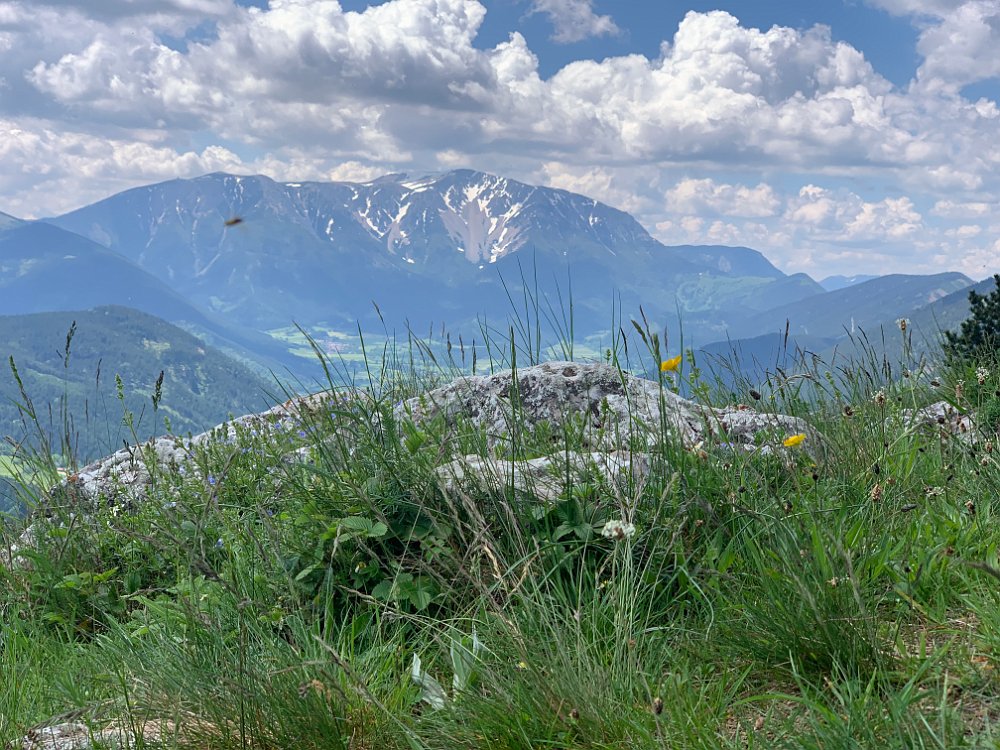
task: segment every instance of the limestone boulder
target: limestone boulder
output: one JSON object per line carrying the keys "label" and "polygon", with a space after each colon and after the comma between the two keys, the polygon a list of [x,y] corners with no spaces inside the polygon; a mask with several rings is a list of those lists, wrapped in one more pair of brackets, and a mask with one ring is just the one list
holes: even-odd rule
{"label": "limestone boulder", "polygon": [[975,423],[972,416],[958,409],[946,401],[939,401],[919,409],[906,409],[901,412],[903,424],[909,429],[924,429],[936,432],[943,438],[954,438],[966,443],[972,444],[977,442],[978,437]]}
{"label": "limestone boulder", "polygon": [[[464,456],[437,468],[438,476],[452,489],[473,481],[484,484],[504,482],[518,491],[531,492],[543,499],[557,497],[566,491],[565,483],[595,476],[609,488],[634,487],[648,475],[651,451],[661,439],[678,440],[682,446],[700,453],[715,450],[768,453],[782,450],[782,439],[802,432],[808,437],[802,448],[816,455],[823,445],[822,437],[800,418],[757,411],[742,405],[718,409],[687,400],[657,382],[643,379],[602,363],[556,362],[480,376],[465,376],[394,406],[394,418],[422,425],[436,419],[453,429],[463,423],[486,434],[487,448],[483,455]],[[361,392],[325,392],[289,400],[264,412],[237,418],[199,435],[187,438],[161,437],[138,446],[128,446],[71,474],[52,494],[57,501],[60,492],[72,510],[87,513],[89,508],[105,507],[132,508],[146,500],[154,483],[171,472],[196,474],[202,470],[195,463],[195,448],[211,441],[233,442],[242,434],[293,433],[309,422],[306,414],[329,408],[349,408],[356,400],[369,398]],[[542,455],[528,460],[509,461],[512,435],[517,429],[535,431],[545,426],[551,436],[551,450],[541,450]],[[284,460],[292,463],[308,457],[307,439],[291,444]],[[13,560],[21,549],[35,545],[30,527],[12,550],[5,550],[0,559]],[[573,452],[565,453],[563,430],[574,432]]]}
{"label": "limestone boulder", "polygon": [[684,398],[657,382],[640,378],[603,363],[555,362],[481,376],[466,376],[395,406],[395,418],[412,420],[417,426],[437,419],[456,429],[461,421],[484,432],[490,452],[503,454],[510,445],[513,425],[530,432],[546,422],[556,436],[563,429],[579,430],[583,448],[603,453],[650,448],[664,437],[677,440],[688,449],[703,444],[718,444],[737,451],[755,451],[765,447],[778,448],[785,437],[802,432],[808,436],[807,449],[816,449],[822,438],[800,418],[757,411],[741,405],[723,409],[706,407]]}
{"label": "limestone boulder", "polygon": [[214,746],[211,742],[221,736],[220,729],[190,715],[182,725],[170,720],[134,718],[128,721],[117,720],[88,724],[78,720],[65,721],[38,726],[28,731],[21,739],[5,746],[11,750],[124,750],[139,747],[172,747],[176,743],[193,745],[200,740],[203,744],[197,746]]}
{"label": "limestone boulder", "polygon": [[648,477],[651,459],[648,454],[613,451],[606,453],[561,452],[547,456],[524,460],[506,460],[475,455],[466,455],[440,466],[435,470],[445,491],[451,493],[461,490],[477,489],[500,490],[509,488],[542,501],[552,501],[565,496],[572,487],[584,481],[596,480],[620,497],[636,496]]}
{"label": "limestone boulder", "polygon": [[[234,442],[240,433],[258,434],[295,432],[309,412],[326,407],[332,400],[354,398],[348,395],[322,392],[289,400],[261,413],[242,416],[221,424],[201,434],[185,438],[174,436],[155,438],[137,446],[125,447],[108,456],[93,462],[67,477],[64,484],[66,492],[75,503],[83,502],[84,506],[102,502],[129,508],[146,498],[155,477],[169,471],[194,472],[197,468],[194,463],[195,449],[209,442]],[[287,459],[300,461],[304,454],[302,450],[291,450]]]}

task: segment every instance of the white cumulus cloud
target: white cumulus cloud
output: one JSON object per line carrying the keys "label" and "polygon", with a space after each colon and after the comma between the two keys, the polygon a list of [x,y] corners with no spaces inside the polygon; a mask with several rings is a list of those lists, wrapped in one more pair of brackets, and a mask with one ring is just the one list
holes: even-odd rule
{"label": "white cumulus cloud", "polygon": [[763,183],[753,187],[723,183],[717,183],[711,179],[689,179],[680,181],[666,192],[666,201],[668,210],[679,213],[710,213],[736,217],[768,217],[777,213],[781,203],[772,187]]}
{"label": "white cumulus cloud", "polygon": [[594,12],[592,0],[532,0],[531,12],[547,15],[554,28],[552,39],[560,43],[568,43],[577,42],[592,37],[621,34],[620,30],[609,15],[600,15]]}

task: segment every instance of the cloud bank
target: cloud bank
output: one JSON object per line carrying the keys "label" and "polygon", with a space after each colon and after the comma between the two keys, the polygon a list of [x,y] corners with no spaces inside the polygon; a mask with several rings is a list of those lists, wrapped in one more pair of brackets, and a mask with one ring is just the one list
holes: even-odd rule
{"label": "cloud bank", "polygon": [[[836,272],[940,271],[940,264],[980,277],[997,270],[987,254],[999,237],[997,210],[1000,190],[1000,111],[995,100],[964,96],[965,86],[1000,76],[1000,7],[992,0],[878,0],[872,4],[918,24],[920,63],[909,86],[896,87],[874,69],[861,51],[835,38],[827,27],[756,29],[721,11],[687,14],[654,58],[636,54],[572,61],[547,78],[540,75],[539,54],[515,28],[495,47],[478,42],[488,7],[477,0],[395,0],[352,13],[333,0],[272,0],[266,8],[242,7],[229,0],[0,0],[0,156],[9,167],[0,178],[0,210],[29,217],[62,211],[134,184],[219,169],[264,172],[279,179],[334,179],[337,175],[430,170],[465,165],[580,191],[632,212],[664,241],[740,243],[755,246],[788,270]],[[613,18],[596,12],[590,0],[534,0],[531,10],[551,18],[556,43],[621,33]]]}

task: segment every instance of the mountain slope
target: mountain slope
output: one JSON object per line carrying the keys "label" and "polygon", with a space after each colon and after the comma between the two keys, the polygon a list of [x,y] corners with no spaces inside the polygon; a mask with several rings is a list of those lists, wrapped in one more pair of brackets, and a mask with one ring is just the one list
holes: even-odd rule
{"label": "mountain slope", "polygon": [[932,302],[909,311],[904,317],[909,318],[914,325],[928,336],[933,337],[943,331],[958,331],[971,312],[969,293],[974,291],[983,296],[989,295],[997,289],[993,277],[983,280],[962,288]]}
{"label": "mountain slope", "polygon": [[[0,353],[5,361],[13,356],[19,374],[45,426],[60,435],[60,425],[49,425],[49,406],[65,395],[73,415],[80,453],[91,457],[121,447],[121,440],[133,438],[122,426],[122,407],[117,399],[115,375],[121,376],[127,408],[144,417],[137,424],[140,437],[164,430],[163,417],[169,417],[174,433],[200,432],[226,419],[230,414],[237,415],[259,410],[265,403],[265,392],[275,392],[276,386],[188,333],[156,317],[126,307],[108,306],[86,311],[55,312],[0,317]],[[0,435],[13,435],[17,441],[24,433],[18,405],[22,400],[12,373],[6,369],[0,377]],[[150,397],[161,369],[164,374],[159,412],[154,417]],[[74,320],[76,324],[67,367],[64,356],[67,335]]]}
{"label": "mountain slope", "polygon": [[23,223],[23,221],[0,211],[0,230],[7,229]]}
{"label": "mountain slope", "polygon": [[175,291],[121,256],[86,239],[46,223],[33,222],[18,224],[0,232],[0,315],[81,309],[103,304],[140,305],[151,314],[178,320],[195,320],[200,314]]}
{"label": "mountain slope", "polygon": [[968,286],[972,282],[961,273],[945,273],[928,276],[889,275],[771,309],[730,324],[730,338],[748,338],[770,332],[784,331],[787,320],[791,334],[798,335],[802,334],[823,338],[841,338],[845,331],[859,328],[872,329],[892,316],[899,317],[909,310],[931,303]]}
{"label": "mountain slope", "polygon": [[103,305],[128,306],[195,330],[219,347],[232,352],[251,352],[258,362],[276,369],[292,361],[286,350],[267,337],[237,328],[203,313],[172,288],[124,257],[84,237],[44,222],[18,222],[5,229],[0,229],[0,315],[17,315],[33,313],[85,309]]}

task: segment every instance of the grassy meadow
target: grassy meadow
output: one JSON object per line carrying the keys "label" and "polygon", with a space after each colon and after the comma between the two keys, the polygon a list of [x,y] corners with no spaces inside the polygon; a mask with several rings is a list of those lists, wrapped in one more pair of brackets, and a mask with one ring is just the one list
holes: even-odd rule
{"label": "grassy meadow", "polygon": [[[631,748],[986,748],[1000,744],[1000,469],[999,465],[1000,362],[885,361],[874,355],[832,365],[810,358],[801,374],[720,390],[707,367],[686,354],[677,376],[696,399],[803,417],[826,438],[823,447],[802,443],[770,454],[734,452],[710,440],[691,450],[664,433],[653,450],[649,480],[615,492],[594,477],[548,503],[504,485],[475,492],[446,492],[433,468],[456,457],[485,451],[480,434],[393,419],[394,405],[450,378],[459,368],[412,344],[370,373],[359,393],[346,390],[294,423],[240,433],[199,448],[191,468],[158,474],[144,503],[83,508],[61,490],[32,497],[35,543],[0,562],[0,746],[47,725],[70,720],[131,747],[424,749]],[[907,424],[903,411],[943,400],[981,416],[976,439]],[[676,353],[646,333],[615,341],[609,360],[625,369],[649,373]],[[494,344],[478,372],[530,364],[542,349],[511,328],[511,339]],[[522,433],[513,458],[551,453],[551,435]],[[11,519],[4,531],[8,550],[28,522]],[[281,456],[305,444],[309,460],[287,463]],[[567,433],[559,450],[578,448]],[[662,386],[680,386],[667,372]]]}

